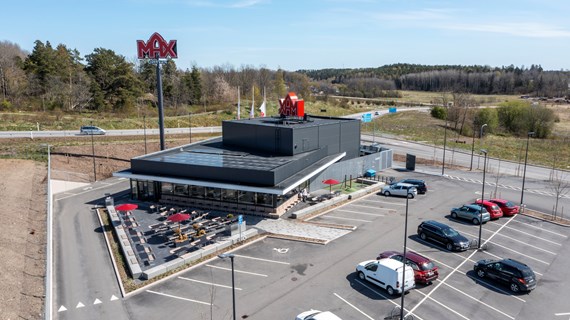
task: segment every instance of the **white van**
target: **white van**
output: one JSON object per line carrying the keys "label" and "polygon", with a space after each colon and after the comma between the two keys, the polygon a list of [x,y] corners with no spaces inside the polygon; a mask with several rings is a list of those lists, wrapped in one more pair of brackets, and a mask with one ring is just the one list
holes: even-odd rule
{"label": "white van", "polygon": [[366,280],[375,284],[386,290],[391,295],[398,293],[407,292],[415,287],[414,272],[412,268],[407,264],[405,268],[404,286],[401,285],[402,280],[403,264],[402,262],[387,258],[385,259],[364,261],[357,265],[356,270],[358,277],[362,280]]}

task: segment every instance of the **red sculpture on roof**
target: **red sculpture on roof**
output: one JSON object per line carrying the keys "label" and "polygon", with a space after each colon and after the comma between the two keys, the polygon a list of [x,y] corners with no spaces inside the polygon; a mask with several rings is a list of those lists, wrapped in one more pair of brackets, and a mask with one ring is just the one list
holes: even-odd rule
{"label": "red sculpture on roof", "polygon": [[304,99],[298,99],[295,92],[289,92],[285,98],[279,100],[279,106],[280,104],[279,113],[282,116],[291,116],[304,117]]}

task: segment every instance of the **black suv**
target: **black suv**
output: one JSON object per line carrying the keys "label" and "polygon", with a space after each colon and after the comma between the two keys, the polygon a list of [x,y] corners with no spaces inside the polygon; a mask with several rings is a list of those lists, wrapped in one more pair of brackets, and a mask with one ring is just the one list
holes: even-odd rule
{"label": "black suv", "polygon": [[459,251],[466,251],[469,247],[469,240],[465,237],[461,235],[455,230],[447,225],[436,221],[428,220],[423,222],[419,225],[417,229],[417,233],[422,240],[431,240],[445,246],[447,250],[452,251],[454,250]]}
{"label": "black suv", "polygon": [[427,191],[427,185],[426,185],[424,180],[418,179],[405,179],[397,182],[400,183],[404,183],[411,184],[415,186],[418,192],[418,194],[425,194]]}
{"label": "black suv", "polygon": [[508,284],[512,292],[526,291],[529,292],[537,286],[535,275],[531,268],[525,264],[512,259],[496,260],[484,259],[486,260],[481,260],[475,263],[474,270],[481,279],[486,277],[490,279]]}

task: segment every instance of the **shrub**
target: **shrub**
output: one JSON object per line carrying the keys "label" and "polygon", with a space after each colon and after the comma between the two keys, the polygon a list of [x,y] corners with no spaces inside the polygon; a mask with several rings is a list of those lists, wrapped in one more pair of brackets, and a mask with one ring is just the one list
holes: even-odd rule
{"label": "shrub", "polygon": [[444,107],[438,106],[434,106],[431,110],[431,116],[438,119],[445,120],[447,116],[447,111]]}

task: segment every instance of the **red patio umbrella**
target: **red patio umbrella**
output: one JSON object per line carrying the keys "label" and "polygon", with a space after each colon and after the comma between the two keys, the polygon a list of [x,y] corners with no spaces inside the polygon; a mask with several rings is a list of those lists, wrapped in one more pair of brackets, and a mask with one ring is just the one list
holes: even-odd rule
{"label": "red patio umbrella", "polygon": [[134,204],[126,203],[128,204],[122,204],[115,207],[116,210],[121,211],[130,211],[134,210],[138,208],[138,205]]}
{"label": "red patio umbrella", "polygon": [[[190,214],[180,213],[175,213],[177,214],[173,214],[168,217],[167,220],[174,222],[178,222],[178,230],[180,230],[180,222],[183,221],[187,220],[190,218]],[[180,235],[181,236],[182,236],[181,232]]]}
{"label": "red patio umbrella", "polygon": [[328,179],[321,182],[324,184],[328,184],[330,187],[330,192],[332,192],[332,185],[335,185],[340,183],[341,182],[335,179]]}

